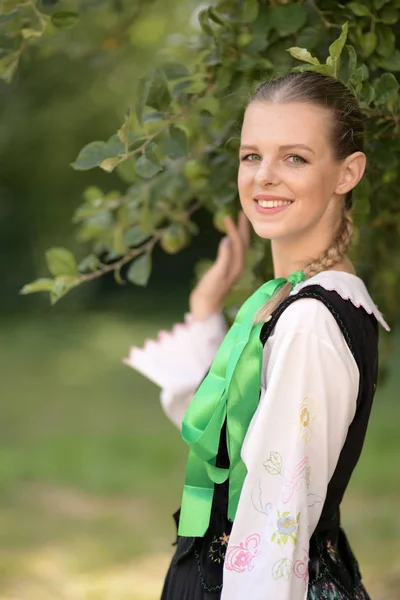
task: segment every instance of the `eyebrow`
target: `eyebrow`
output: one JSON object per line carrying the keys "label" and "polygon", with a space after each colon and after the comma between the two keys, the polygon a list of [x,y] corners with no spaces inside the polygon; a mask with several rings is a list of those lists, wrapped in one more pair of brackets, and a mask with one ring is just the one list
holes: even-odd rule
{"label": "eyebrow", "polygon": [[[279,147],[279,150],[287,150],[295,148],[301,148],[315,154],[315,153],[311,148],[306,145],[302,144],[296,144],[291,144],[283,145]],[[259,149],[255,146],[247,145],[241,145],[239,150],[257,150]]]}

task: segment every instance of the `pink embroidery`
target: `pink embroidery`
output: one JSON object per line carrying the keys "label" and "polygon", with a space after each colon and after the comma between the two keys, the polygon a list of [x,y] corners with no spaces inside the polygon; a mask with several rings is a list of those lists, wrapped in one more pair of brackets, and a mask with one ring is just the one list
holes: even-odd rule
{"label": "pink embroidery", "polygon": [[309,560],[307,551],[303,548],[304,556],[303,560],[299,559],[295,561],[293,568],[293,572],[295,576],[306,581],[308,580],[308,564]]}
{"label": "pink embroidery", "polygon": [[309,478],[309,472],[308,457],[304,457],[296,466],[292,473],[286,468],[283,474],[284,485],[287,489],[282,491],[282,503],[288,503],[291,499],[294,493],[300,489],[305,484],[308,488]]}
{"label": "pink embroidery", "polygon": [[260,543],[260,536],[256,533],[247,538],[244,543],[242,542],[237,546],[229,546],[225,558],[225,569],[240,573],[244,572],[246,569],[250,571],[255,567],[253,563],[255,558],[259,553],[258,547]]}

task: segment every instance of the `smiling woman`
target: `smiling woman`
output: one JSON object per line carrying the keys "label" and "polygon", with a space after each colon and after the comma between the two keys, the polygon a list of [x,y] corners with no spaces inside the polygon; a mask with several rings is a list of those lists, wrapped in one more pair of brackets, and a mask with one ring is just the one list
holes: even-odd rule
{"label": "smiling woman", "polygon": [[[243,212],[237,229],[229,218],[226,223],[230,244],[221,243],[216,262],[191,294],[191,315],[184,326],[133,353],[127,362],[163,387],[161,399],[167,413],[182,429],[182,436],[190,448],[181,508],[175,516],[178,526],[177,549],[166,578],[161,600],[266,600],[368,600],[357,562],[341,527],[340,505],[363,445],[377,380],[378,348],[378,323],[389,329],[347,255],[352,236],[351,191],[363,176],[365,165],[362,118],[355,99],[339,80],[305,71],[264,83],[257,89],[245,112],[241,140],[238,185]],[[222,299],[241,273],[248,235],[244,214],[259,237],[270,240],[276,279],[263,284],[243,305],[227,335],[220,314]]]}

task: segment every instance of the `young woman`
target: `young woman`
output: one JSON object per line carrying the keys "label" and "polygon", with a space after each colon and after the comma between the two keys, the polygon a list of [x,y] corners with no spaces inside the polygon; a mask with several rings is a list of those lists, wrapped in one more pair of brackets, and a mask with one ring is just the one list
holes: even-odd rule
{"label": "young woman", "polygon": [[[226,219],[227,238],[221,242],[216,262],[194,290],[190,299],[191,312],[185,323],[141,349],[134,348],[126,362],[162,386],[161,401],[168,415],[181,429],[190,449],[181,509],[175,516],[179,529],[177,547],[164,586],[161,600],[320,600],[368,600],[354,555],[340,526],[340,504],[362,448],[377,380],[378,350],[378,323],[389,329],[347,255],[352,235],[351,192],[363,175],[366,163],[363,145],[363,119],[354,97],[340,81],[310,71],[262,83],[246,107],[241,137],[238,185],[242,209],[237,228],[230,218]],[[266,283],[245,302],[228,334],[220,311],[225,296],[240,274],[249,238],[249,221],[258,236],[270,240],[276,280]]]}

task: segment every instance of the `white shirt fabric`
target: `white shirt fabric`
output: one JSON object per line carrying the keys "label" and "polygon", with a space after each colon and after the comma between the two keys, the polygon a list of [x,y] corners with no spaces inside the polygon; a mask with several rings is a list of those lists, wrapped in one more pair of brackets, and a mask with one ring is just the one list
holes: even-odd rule
{"label": "white shirt fabric", "polygon": [[[299,299],[284,311],[264,346],[260,401],[244,440],[241,453],[247,471],[226,552],[224,566],[222,600],[242,600],[246,597],[256,600],[305,600],[307,588],[309,540],[320,518],[328,484],[333,474],[351,422],[355,413],[359,382],[358,367],[335,319],[323,303],[315,299]],[[226,333],[226,326],[221,314],[215,313],[202,321],[196,321],[186,314],[186,325],[176,326],[169,335],[163,332],[157,341],[148,341],[144,349],[132,348],[130,355],[124,362],[143,373],[162,388],[161,400],[165,413],[180,427],[187,406],[208,369]],[[295,294],[307,285],[318,284],[329,290],[335,290],[344,298],[374,314],[385,330],[389,328],[359,277],[341,271],[325,271],[297,285],[291,293]]]}

